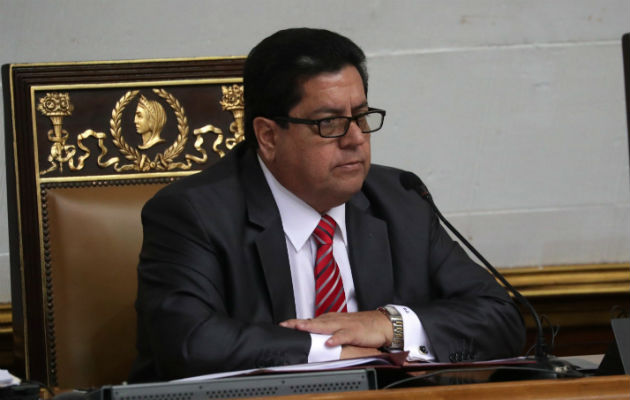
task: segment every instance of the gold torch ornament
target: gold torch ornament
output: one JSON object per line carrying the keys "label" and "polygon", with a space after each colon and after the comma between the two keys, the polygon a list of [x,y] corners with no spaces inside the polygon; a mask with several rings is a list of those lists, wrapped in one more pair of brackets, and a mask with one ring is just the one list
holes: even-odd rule
{"label": "gold torch ornament", "polygon": [[48,170],[43,171],[42,175],[58,168],[63,172],[63,164],[72,158],[75,153],[76,149],[74,145],[66,145],[69,134],[62,126],[63,118],[71,115],[74,108],[70,101],[68,93],[48,93],[40,99],[37,109],[44,115],[50,118],[53,125],[53,129],[48,131],[48,139],[53,142],[48,159],[52,165]]}

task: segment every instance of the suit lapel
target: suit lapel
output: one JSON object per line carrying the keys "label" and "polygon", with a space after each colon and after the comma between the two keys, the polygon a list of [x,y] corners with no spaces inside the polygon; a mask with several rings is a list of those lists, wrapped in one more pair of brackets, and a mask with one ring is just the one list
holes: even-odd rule
{"label": "suit lapel", "polygon": [[254,242],[259,256],[261,266],[263,270],[269,298],[272,306],[272,313],[274,322],[278,322],[295,317],[295,303],[285,237],[279,212],[272,194],[268,186],[253,149],[247,149],[243,157],[241,178],[244,185],[245,199],[250,223],[256,226],[256,230]]}
{"label": "suit lapel", "polygon": [[385,222],[368,213],[369,202],[362,192],[358,192],[346,205],[346,220],[348,237],[349,257],[355,287],[359,310],[372,310],[378,307],[393,302],[393,272],[388,234]]}

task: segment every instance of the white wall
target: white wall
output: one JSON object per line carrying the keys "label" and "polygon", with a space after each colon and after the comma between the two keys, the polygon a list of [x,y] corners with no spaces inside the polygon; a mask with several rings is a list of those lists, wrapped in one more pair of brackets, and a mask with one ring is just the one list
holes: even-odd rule
{"label": "white wall", "polygon": [[[370,104],[387,109],[386,128],[373,136],[373,161],[410,169],[423,177],[446,216],[497,266],[509,266],[628,261],[630,254],[630,195],[620,36],[630,29],[630,2],[624,0],[455,0],[448,1],[308,0],[241,1],[61,0],[0,0],[0,63],[244,55],[262,38],[281,28],[296,26],[324,27],[345,34],[365,49],[370,63]],[[4,150],[0,141],[0,302],[10,300]]]}

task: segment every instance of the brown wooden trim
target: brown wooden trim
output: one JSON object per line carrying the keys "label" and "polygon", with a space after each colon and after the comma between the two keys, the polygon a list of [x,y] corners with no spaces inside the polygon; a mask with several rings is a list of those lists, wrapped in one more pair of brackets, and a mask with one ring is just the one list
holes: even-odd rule
{"label": "brown wooden trim", "polygon": [[[630,264],[625,263],[609,264],[563,265],[536,267],[501,268],[501,271],[509,282],[513,284],[529,301],[541,317],[546,317],[550,324],[558,329],[554,345],[547,350],[552,354],[559,356],[605,353],[613,339],[613,335],[610,324],[612,318],[627,316],[630,303]],[[535,323],[528,310],[521,305],[521,312],[526,322],[528,337],[527,348],[534,344],[536,333]],[[551,344],[551,330],[548,323],[543,323],[547,344]]]}
{"label": "brown wooden trim", "polygon": [[512,285],[528,298],[538,297],[584,295],[607,294],[630,294],[630,264],[625,263],[609,264],[565,265],[556,266],[502,268],[498,269]]}

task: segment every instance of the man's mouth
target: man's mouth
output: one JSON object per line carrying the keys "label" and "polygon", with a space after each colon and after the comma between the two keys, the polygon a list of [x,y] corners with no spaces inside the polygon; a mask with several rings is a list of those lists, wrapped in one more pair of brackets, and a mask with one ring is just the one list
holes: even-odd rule
{"label": "man's mouth", "polygon": [[350,161],[339,164],[337,167],[341,168],[345,168],[349,169],[358,167],[363,165],[362,161],[358,160],[353,160],[355,161]]}

